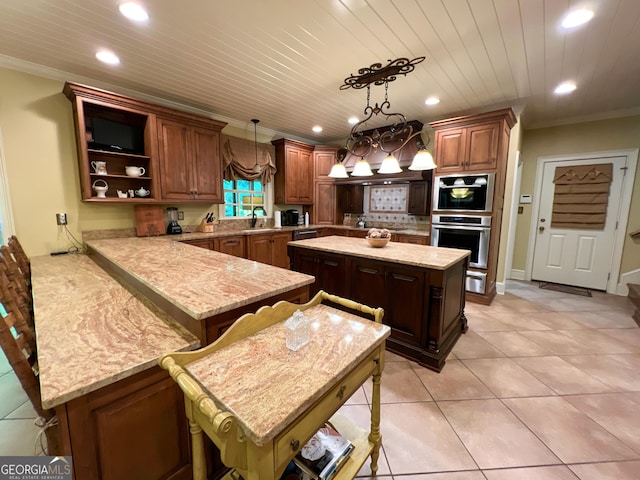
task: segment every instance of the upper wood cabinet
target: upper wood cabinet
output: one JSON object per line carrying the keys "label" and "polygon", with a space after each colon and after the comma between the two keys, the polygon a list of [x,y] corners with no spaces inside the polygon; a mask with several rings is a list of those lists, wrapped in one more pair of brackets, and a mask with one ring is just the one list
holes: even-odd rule
{"label": "upper wood cabinet", "polygon": [[313,153],[314,161],[314,174],[316,180],[329,180],[333,181],[334,179],[328,176],[337,160],[337,151],[341,148],[337,146],[316,146]]}
{"label": "upper wood cabinet", "polygon": [[507,152],[503,151],[501,139],[505,130],[505,124],[508,125],[507,133],[517,120],[511,109],[506,109],[473,116],[461,117],[430,123],[435,131],[435,161],[437,166],[436,173],[440,174],[455,173],[471,171],[493,172],[502,167],[501,163],[506,157]]}
{"label": "upper wood cabinet", "polygon": [[361,214],[364,210],[364,185],[352,184],[350,185],[336,185],[336,200],[337,204],[336,208],[337,212],[337,223],[342,224],[344,213]]}
{"label": "upper wood cabinet", "polygon": [[288,139],[279,139],[272,142],[276,149],[276,164],[277,172],[274,178],[275,194],[275,203],[282,204],[311,205],[314,199],[314,179],[313,146]]}
{"label": "upper wood cabinet", "polygon": [[222,170],[222,161],[220,153],[220,128],[207,128],[196,123],[192,124],[165,118],[157,117],[157,122],[159,146],[161,198],[171,200],[205,201],[209,203],[223,203]]}
{"label": "upper wood cabinet", "polygon": [[[214,203],[223,201],[222,186],[222,163],[220,153],[220,132],[226,123],[134,99],[110,92],[82,85],[67,82],[62,92],[72,101],[79,166],[81,194],[84,201],[100,203],[159,203],[165,200]],[[103,197],[93,186],[108,187]]]}
{"label": "upper wood cabinet", "polygon": [[311,211],[311,222],[316,225],[332,225],[336,223],[336,193],[335,180],[328,176],[333,166],[336,162],[337,154],[337,150],[341,147],[321,146],[316,146],[313,153],[315,182],[314,183],[314,202]]}
{"label": "upper wood cabinet", "polygon": [[430,215],[430,203],[431,181],[420,181],[418,182],[410,182],[408,188],[408,214],[415,215]]}

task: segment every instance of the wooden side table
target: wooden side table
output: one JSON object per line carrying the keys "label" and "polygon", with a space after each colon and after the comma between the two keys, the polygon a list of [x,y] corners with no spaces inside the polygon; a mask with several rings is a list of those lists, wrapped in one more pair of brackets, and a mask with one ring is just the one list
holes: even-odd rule
{"label": "wooden side table", "polygon": [[[244,315],[216,342],[196,352],[167,354],[160,359],[160,365],[166,369],[184,392],[186,412],[192,437],[194,480],[206,480],[206,468],[203,441],[203,430],[220,450],[223,463],[233,469],[225,478],[238,478],[238,473],[246,480],[277,480],[289,463],[311,437],[370,376],[373,380],[373,387],[370,431],[366,432],[342,421],[335,422],[338,430],[353,442],[356,448],[336,475],[335,479],[349,479],[355,477],[367,458],[371,456],[371,469],[375,474],[381,442],[380,424],[380,381],[384,363],[385,340],[390,332],[389,327],[382,324],[383,309],[374,309],[321,291],[304,306],[281,301],[271,307],[261,307],[257,313]],[[309,320],[310,341],[295,352],[287,348],[285,321],[299,308]],[[373,316],[374,322],[325,304],[331,303]]]}

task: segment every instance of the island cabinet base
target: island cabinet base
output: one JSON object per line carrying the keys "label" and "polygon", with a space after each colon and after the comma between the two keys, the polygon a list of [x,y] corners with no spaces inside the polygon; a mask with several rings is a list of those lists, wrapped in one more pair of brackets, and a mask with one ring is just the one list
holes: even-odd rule
{"label": "island cabinet base", "polygon": [[57,406],[56,411],[61,431],[63,454],[73,456],[74,480],[119,479],[155,480],[159,479],[184,480],[192,478],[192,471],[188,429],[182,392],[165,371],[156,366],[103,388]]}
{"label": "island cabinet base", "polygon": [[442,270],[389,262],[368,258],[324,252],[297,246],[289,248],[293,270],[315,276],[316,282],[310,286],[310,296],[321,290],[365,304],[384,308],[383,323],[391,327],[391,334],[387,341],[387,349],[412,360],[428,368],[440,372],[444,365],[446,358],[458,339],[467,329],[467,321],[464,315],[465,295],[464,285],[467,257]]}

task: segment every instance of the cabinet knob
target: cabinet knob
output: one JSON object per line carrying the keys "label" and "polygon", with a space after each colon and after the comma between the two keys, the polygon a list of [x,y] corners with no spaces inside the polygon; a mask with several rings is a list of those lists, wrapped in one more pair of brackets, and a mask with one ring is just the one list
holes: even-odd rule
{"label": "cabinet knob", "polygon": [[293,439],[292,439],[290,443],[290,444],[292,451],[298,451],[300,444],[299,440]]}

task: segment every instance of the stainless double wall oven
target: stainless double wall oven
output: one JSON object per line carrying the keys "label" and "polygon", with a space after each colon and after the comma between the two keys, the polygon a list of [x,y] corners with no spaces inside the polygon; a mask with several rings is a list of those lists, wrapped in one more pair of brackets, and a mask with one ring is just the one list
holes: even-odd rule
{"label": "stainless double wall oven", "polygon": [[[467,249],[471,251],[469,266],[475,269],[486,270],[488,265],[489,245],[491,230],[491,216],[494,188],[495,174],[491,173],[479,174],[438,176],[434,177],[434,185],[431,242],[432,246]],[[466,280],[466,290],[481,294],[485,294],[487,273],[468,269]]]}

